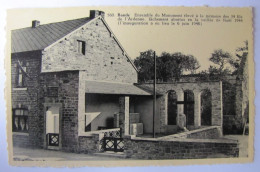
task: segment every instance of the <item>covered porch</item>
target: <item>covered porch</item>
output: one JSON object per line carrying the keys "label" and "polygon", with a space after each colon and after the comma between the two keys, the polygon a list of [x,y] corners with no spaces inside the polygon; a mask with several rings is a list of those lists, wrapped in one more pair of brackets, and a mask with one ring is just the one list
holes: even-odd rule
{"label": "covered porch", "polygon": [[[79,115],[79,132],[80,136],[86,136],[99,132],[103,130],[116,129],[121,129],[121,136],[130,135],[144,135],[152,133],[153,122],[152,119],[153,112],[152,108],[153,104],[153,95],[150,90],[146,90],[137,86],[133,84],[123,83],[117,83],[97,81],[85,81],[84,100],[84,112]],[[159,116],[156,116],[155,120],[157,120],[156,127],[159,133]],[[157,114],[159,114],[159,107],[157,111]]]}

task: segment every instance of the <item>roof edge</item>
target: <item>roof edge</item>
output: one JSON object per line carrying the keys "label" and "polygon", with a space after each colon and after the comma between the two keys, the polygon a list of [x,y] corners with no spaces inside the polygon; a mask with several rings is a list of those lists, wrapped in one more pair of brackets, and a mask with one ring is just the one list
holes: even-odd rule
{"label": "roof edge", "polygon": [[77,31],[82,27],[90,23],[91,23],[97,19],[101,17],[99,16],[93,19],[88,20],[90,21],[86,21],[86,23],[80,26],[79,26],[75,29],[66,35],[57,40],[43,49],[43,51],[45,51],[49,49],[50,48],[55,45],[62,40],[71,35]]}

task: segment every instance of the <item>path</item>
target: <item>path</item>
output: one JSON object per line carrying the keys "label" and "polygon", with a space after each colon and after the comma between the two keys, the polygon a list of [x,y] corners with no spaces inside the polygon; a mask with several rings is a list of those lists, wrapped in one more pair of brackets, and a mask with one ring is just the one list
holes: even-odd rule
{"label": "path", "polygon": [[98,156],[86,154],[82,154],[72,153],[59,151],[40,149],[34,149],[26,148],[14,147],[13,152],[14,156],[14,160],[23,161],[92,161],[99,160],[97,161],[104,160],[110,160],[108,161],[115,160],[125,160],[116,157],[106,156]]}

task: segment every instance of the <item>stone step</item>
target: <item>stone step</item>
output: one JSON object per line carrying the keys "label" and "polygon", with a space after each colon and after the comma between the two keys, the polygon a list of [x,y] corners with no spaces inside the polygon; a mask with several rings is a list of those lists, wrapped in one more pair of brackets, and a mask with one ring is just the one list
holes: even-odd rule
{"label": "stone step", "polygon": [[95,156],[107,157],[120,158],[120,159],[123,158],[125,159],[126,158],[126,154],[124,152],[120,152],[106,151],[107,152],[102,152],[94,153]]}

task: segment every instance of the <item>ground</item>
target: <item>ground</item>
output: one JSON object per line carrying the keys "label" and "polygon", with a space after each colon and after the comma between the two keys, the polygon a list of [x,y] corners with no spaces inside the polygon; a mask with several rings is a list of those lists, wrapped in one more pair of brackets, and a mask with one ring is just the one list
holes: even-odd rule
{"label": "ground", "polygon": [[[120,153],[112,153],[108,152],[104,153],[98,153],[94,155],[85,154],[81,154],[65,152],[51,150],[37,149],[14,147],[13,151],[14,155],[14,160],[23,161],[92,161],[99,160],[97,161],[104,160],[110,160],[108,161],[115,160],[124,160],[124,154]],[[239,141],[239,157],[247,157],[248,153],[247,151],[248,145],[248,136],[238,135],[225,135],[224,138],[230,139],[234,139]],[[220,157],[224,158],[225,156],[220,155],[216,155],[216,156],[210,158],[215,158]]]}
{"label": "ground", "polygon": [[109,153],[107,153],[103,156],[99,155],[100,154],[93,155],[85,154],[81,154],[65,152],[58,151],[52,150],[36,149],[24,148],[18,147],[14,147],[13,151],[14,159],[14,160],[21,161],[89,161],[112,160],[125,160],[120,157],[122,157],[120,153],[117,153],[117,155],[112,157],[113,156],[109,156]]}
{"label": "ground", "polygon": [[248,135],[225,135],[224,138],[232,139],[240,141],[239,142],[239,157],[247,157],[248,155]]}

